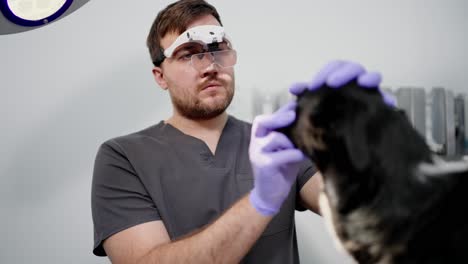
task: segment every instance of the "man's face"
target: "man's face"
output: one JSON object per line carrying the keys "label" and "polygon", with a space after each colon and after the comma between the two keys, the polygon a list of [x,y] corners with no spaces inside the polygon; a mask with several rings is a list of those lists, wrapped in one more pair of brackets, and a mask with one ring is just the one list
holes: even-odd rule
{"label": "man's face", "polygon": [[[192,119],[204,120],[213,118],[223,113],[230,103],[234,94],[234,67],[223,68],[216,64],[212,64],[197,71],[190,63],[190,54],[194,52],[189,45],[184,45],[180,48],[176,49],[173,56],[164,60],[160,68],[156,67],[153,72],[158,83],[163,89],[168,89],[170,94],[173,105],[176,111],[183,116]],[[207,15],[193,21],[187,28],[203,25],[220,25],[216,19],[211,15]],[[169,33],[161,39],[161,45],[163,49],[168,48],[178,37],[178,33]]]}

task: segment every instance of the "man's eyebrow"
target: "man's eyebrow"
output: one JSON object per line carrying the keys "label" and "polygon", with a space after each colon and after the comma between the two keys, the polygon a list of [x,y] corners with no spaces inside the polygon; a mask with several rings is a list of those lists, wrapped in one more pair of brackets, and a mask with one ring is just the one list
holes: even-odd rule
{"label": "man's eyebrow", "polygon": [[176,54],[182,51],[185,51],[197,48],[199,44],[198,44],[192,43],[194,44],[186,44],[181,47],[177,48],[174,52],[174,54]]}

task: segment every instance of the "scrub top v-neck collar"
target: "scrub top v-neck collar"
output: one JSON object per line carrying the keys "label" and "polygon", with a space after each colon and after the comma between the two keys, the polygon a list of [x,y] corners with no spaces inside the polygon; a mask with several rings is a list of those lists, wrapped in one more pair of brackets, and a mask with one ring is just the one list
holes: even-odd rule
{"label": "scrub top v-neck collar", "polygon": [[236,122],[232,116],[228,116],[228,118],[220,136],[215,152],[215,154],[213,154],[205,142],[202,140],[184,133],[170,124],[163,121],[160,122],[161,129],[166,138],[174,144],[181,144],[185,146],[187,151],[193,151],[199,154],[202,160],[210,163],[213,167],[223,168],[227,167],[229,162],[233,162],[236,158],[235,155],[239,147],[238,143],[240,139],[240,134],[238,130],[233,129],[234,127],[233,122]]}

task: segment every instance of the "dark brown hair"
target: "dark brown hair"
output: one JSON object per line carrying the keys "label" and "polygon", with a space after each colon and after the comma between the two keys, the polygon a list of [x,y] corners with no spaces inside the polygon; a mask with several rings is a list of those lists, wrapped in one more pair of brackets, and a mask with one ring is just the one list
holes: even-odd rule
{"label": "dark brown hair", "polygon": [[160,41],[167,33],[175,33],[180,34],[186,30],[188,25],[194,20],[205,15],[211,15],[215,17],[222,26],[220,17],[215,7],[203,0],[180,0],[169,5],[164,9],[159,12],[151,27],[147,40],[147,45],[152,61],[155,66],[160,66],[164,59],[164,56]]}

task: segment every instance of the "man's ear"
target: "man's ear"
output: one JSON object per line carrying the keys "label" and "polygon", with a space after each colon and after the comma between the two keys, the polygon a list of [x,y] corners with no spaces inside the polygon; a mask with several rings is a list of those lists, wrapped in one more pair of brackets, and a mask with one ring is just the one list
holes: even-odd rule
{"label": "man's ear", "polygon": [[163,71],[161,67],[154,67],[152,71],[154,78],[157,83],[162,89],[167,90],[168,86],[166,81],[164,77]]}

